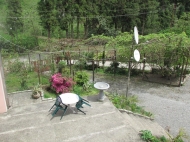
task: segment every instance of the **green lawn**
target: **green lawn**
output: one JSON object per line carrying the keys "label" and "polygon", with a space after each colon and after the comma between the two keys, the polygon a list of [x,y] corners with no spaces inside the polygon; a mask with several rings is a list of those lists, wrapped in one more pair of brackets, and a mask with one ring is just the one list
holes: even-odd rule
{"label": "green lawn", "polygon": [[[37,73],[35,72],[29,72],[28,74],[28,78],[26,80],[26,85],[27,87],[25,88],[21,87],[21,82],[20,84],[21,80],[20,77],[18,73],[9,73],[5,74],[5,81],[7,92],[9,93],[17,91],[30,90],[37,84],[39,83],[39,78]],[[46,76],[40,76],[40,80],[42,85],[49,84],[49,78]]]}

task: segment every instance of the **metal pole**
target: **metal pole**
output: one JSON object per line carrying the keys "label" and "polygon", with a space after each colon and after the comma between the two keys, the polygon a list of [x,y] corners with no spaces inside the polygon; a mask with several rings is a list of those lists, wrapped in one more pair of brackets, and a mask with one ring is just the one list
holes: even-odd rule
{"label": "metal pole", "polygon": [[94,58],[92,61],[93,73],[93,84],[94,82]]}
{"label": "metal pole", "polygon": [[184,56],[183,59],[183,63],[181,71],[180,79],[179,84],[179,88],[181,85],[182,79],[184,71],[185,58]]}
{"label": "metal pole", "polygon": [[133,50],[134,38],[133,36],[132,41],[131,54],[128,65],[128,75],[127,82],[126,93],[126,97],[128,97],[129,87],[130,82],[130,78],[131,66],[132,60],[133,56],[132,58]]}
{"label": "metal pole", "polygon": [[41,55],[39,53],[39,60],[40,62],[38,64],[38,72],[39,84],[41,84],[41,78],[40,73],[41,75],[41,68],[40,70],[41,66],[40,68],[41,64]]}
{"label": "metal pole", "polygon": [[128,75],[127,82],[126,93],[126,97],[128,97],[128,93],[129,89],[130,78],[131,66],[131,58],[128,63]]}

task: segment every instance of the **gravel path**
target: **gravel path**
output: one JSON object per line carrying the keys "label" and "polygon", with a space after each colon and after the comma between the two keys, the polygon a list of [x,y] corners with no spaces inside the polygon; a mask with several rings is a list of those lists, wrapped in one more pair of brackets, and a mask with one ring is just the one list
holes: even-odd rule
{"label": "gravel path", "polygon": [[[168,86],[156,83],[152,83],[144,81],[142,81],[141,77],[133,77],[130,82],[129,91],[129,95],[134,95],[138,96],[139,101],[139,105],[144,107],[145,109],[146,110],[152,112],[154,115],[155,121],[159,123],[163,128],[168,128],[171,135],[175,136],[182,127],[189,136],[190,136],[190,77],[187,77],[187,78],[183,86],[179,87],[168,87]],[[95,76],[95,82],[100,81],[104,81],[110,84],[110,89],[109,87],[108,92],[113,93],[126,94],[126,86],[127,80],[128,79],[119,77],[113,78],[109,78],[101,76]]]}

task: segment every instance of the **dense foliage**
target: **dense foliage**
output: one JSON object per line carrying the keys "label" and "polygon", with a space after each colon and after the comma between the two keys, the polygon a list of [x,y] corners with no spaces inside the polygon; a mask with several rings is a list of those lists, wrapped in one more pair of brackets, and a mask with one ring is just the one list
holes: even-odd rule
{"label": "dense foliage", "polygon": [[[79,28],[80,24],[78,23],[83,23],[83,32],[85,37],[90,36],[93,34],[103,34],[109,36],[114,36],[118,34],[116,33],[123,32],[130,32],[134,25],[138,26],[141,35],[157,32],[161,30],[169,28],[174,27],[178,19],[180,19],[185,12],[189,12],[189,4],[183,1],[177,1],[167,0],[163,1],[153,0],[140,0],[136,1],[122,0],[95,1],[89,1],[85,0],[81,1],[73,0],[66,0],[62,1],[56,0],[49,3],[49,7],[51,6],[55,11],[57,13],[56,20],[59,24],[56,25],[61,29],[66,31],[67,36],[73,37],[74,29],[74,23],[76,26],[77,37],[79,37]],[[46,7],[48,0],[38,4],[42,7]],[[43,16],[41,9],[38,9],[40,16]],[[68,32],[72,33],[69,35]],[[47,13],[43,11],[44,14]],[[49,11],[48,13],[53,13]]]}
{"label": "dense foliage", "polygon": [[[92,1],[83,0],[81,1],[75,0],[39,0],[29,1],[7,0],[9,1],[2,0],[1,3],[2,3],[0,12],[6,17],[7,25],[3,18],[1,22],[2,27],[6,25],[6,30],[12,35],[17,33],[15,30],[21,31],[21,27],[24,26],[24,32],[30,32],[30,34],[40,35],[44,33],[48,33],[48,38],[51,35],[58,38],[63,36],[70,37],[88,37],[92,35],[98,35],[103,34],[109,36],[115,36],[121,32],[131,32],[134,26],[137,26],[141,35],[144,35],[152,33],[156,33],[163,30],[173,30],[181,33],[184,29],[189,29],[188,18],[188,14],[190,11],[190,4],[183,0],[176,0],[178,1],[170,0],[136,0],[138,1],[123,0]],[[7,10],[7,13],[4,13],[5,6]],[[11,27],[14,30],[10,30]]]}
{"label": "dense foliage", "polygon": [[71,91],[72,88],[75,83],[72,78],[63,77],[62,74],[58,73],[57,73],[53,75],[52,75],[50,80],[51,84],[51,86],[54,90],[55,88],[56,93],[63,93]]}
{"label": "dense foliage", "polygon": [[22,11],[21,4],[20,0],[7,0],[7,10],[8,8],[7,15],[6,24],[6,28],[8,32],[11,36],[15,36],[17,34],[21,32],[23,32],[23,21],[20,17],[22,16]]}
{"label": "dense foliage", "polygon": [[[165,0],[161,1],[155,0],[148,0],[144,1],[140,0],[135,1],[123,0],[93,1],[88,1],[84,0],[80,1],[72,0],[36,0],[33,2],[19,2],[15,0],[10,0],[6,2],[8,11],[6,15],[6,21],[9,23],[14,23],[18,30],[22,31],[21,27],[24,26],[24,32],[18,34],[18,31],[13,30],[8,35],[17,35],[13,38],[11,38],[11,42],[6,40],[5,38],[0,38],[0,44],[10,50],[7,51],[15,51],[22,52],[20,48],[29,49],[31,50],[37,48],[39,41],[44,38],[38,36],[46,32],[49,38],[51,33],[51,35],[57,38],[63,37],[64,33],[66,37],[72,37],[76,36],[79,37],[80,32],[86,37],[91,37],[86,42],[86,44],[104,46],[105,50],[113,48],[116,49],[117,55],[117,60],[124,62],[129,61],[133,55],[133,52],[135,48],[139,50],[141,54],[141,60],[146,57],[146,62],[152,63],[151,66],[158,65],[160,69],[166,68],[170,69],[172,66],[172,70],[178,75],[182,64],[189,64],[189,44],[190,26],[189,18],[190,4],[181,0],[176,1],[170,0]],[[133,42],[133,26],[137,26],[139,31],[140,37],[139,45],[135,45]],[[96,59],[107,58],[109,53],[104,51],[96,57]],[[57,47],[57,45],[52,45],[48,44],[43,47],[46,49],[48,45],[52,49]],[[57,50],[65,48],[64,47],[62,42]],[[28,4],[33,4],[30,10]],[[6,27],[8,32],[10,28]],[[166,74],[170,74],[170,70],[169,73],[163,73]],[[34,15],[30,14],[28,13],[33,13]],[[22,20],[24,21],[22,25]],[[16,22],[13,19],[16,19]]]}
{"label": "dense foliage", "polygon": [[74,80],[77,84],[78,85],[82,86],[88,82],[89,81],[89,77],[87,73],[83,71],[79,71],[75,73]]}
{"label": "dense foliage", "polygon": [[40,2],[38,4],[38,10],[40,17],[41,21],[40,23],[43,27],[45,29],[48,31],[48,38],[50,38],[51,31],[52,33],[54,29],[55,29],[57,20],[56,19],[55,17],[56,15],[54,7],[55,9],[55,0],[40,0]]}

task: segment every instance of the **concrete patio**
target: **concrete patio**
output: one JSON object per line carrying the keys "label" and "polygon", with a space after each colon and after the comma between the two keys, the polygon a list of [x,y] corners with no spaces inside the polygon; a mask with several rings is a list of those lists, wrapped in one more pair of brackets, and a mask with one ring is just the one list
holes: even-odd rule
{"label": "concrete patio", "polygon": [[161,136],[163,135],[167,136],[165,130],[154,121],[145,117],[139,116],[124,110],[120,111],[114,107],[112,103],[106,98],[104,102],[98,102],[98,95],[83,97],[89,100],[92,107],[84,106],[83,111],[85,111],[86,115],[80,112],[74,113],[69,109],[60,121],[60,117],[63,111],[59,111],[53,119],[51,113],[49,110],[54,103],[54,100],[43,100],[39,99],[37,100],[31,99],[31,92],[19,92],[21,93],[11,94],[10,97],[10,107],[7,113],[0,114],[0,141],[3,142],[69,142],[87,142],[101,142],[105,141],[110,142],[132,142],[143,141],[140,139],[139,132],[141,130],[150,130],[155,135]]}

